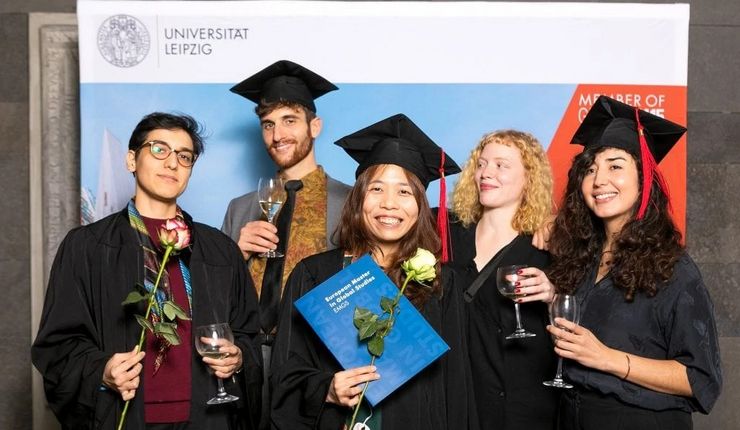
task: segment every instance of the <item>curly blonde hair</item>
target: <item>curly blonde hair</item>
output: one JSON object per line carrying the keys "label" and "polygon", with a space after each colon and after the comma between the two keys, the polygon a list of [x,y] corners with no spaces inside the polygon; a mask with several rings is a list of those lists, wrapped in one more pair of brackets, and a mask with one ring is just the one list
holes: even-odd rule
{"label": "curly blonde hair", "polygon": [[521,233],[531,234],[539,228],[551,213],[552,209],[552,198],[553,180],[550,166],[546,153],[537,139],[531,134],[515,130],[499,130],[485,135],[473,150],[462,171],[453,193],[453,209],[458,218],[466,227],[479,221],[483,213],[483,207],[479,200],[479,190],[475,180],[475,175],[482,150],[489,144],[501,144],[507,146],[514,146],[519,150],[526,173],[526,182],[521,203],[512,220],[512,228]]}

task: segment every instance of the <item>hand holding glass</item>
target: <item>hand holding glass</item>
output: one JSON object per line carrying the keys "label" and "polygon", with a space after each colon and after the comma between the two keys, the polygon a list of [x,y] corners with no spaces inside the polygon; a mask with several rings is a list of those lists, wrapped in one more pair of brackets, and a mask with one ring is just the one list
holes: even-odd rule
{"label": "hand holding glass", "polygon": [[[233,344],[234,340],[231,330],[228,324],[224,323],[217,323],[204,326],[200,326],[195,329],[195,343],[198,353],[202,356],[217,359],[225,358],[227,354],[220,351],[222,345],[229,343]],[[213,398],[207,401],[207,405],[213,405],[227,403],[235,401],[239,399],[239,397],[228,394],[225,390],[222,379],[217,377],[218,387],[218,392]]]}
{"label": "hand holding glass", "polygon": [[[286,199],[286,194],[284,181],[280,178],[268,177],[259,178],[258,187],[258,196],[260,207],[270,223],[274,224],[274,220]],[[283,254],[271,249],[266,252],[259,255],[261,257],[270,258],[283,257]]]}
{"label": "hand holding glass", "polygon": [[[575,296],[564,294],[557,294],[554,298],[553,302],[549,305],[549,311],[550,321],[552,325],[562,329],[564,328],[555,324],[555,318],[562,318],[578,324],[580,317],[579,307]],[[544,385],[553,387],[569,389],[574,386],[564,381],[562,377],[562,366],[563,358],[559,356],[556,375],[553,380],[543,382]]]}
{"label": "hand holding glass", "polygon": [[506,337],[506,339],[514,339],[532,337],[537,336],[523,328],[520,315],[519,304],[516,300],[524,295],[517,294],[515,289],[520,288],[516,285],[519,280],[526,278],[518,273],[522,269],[528,267],[524,265],[512,265],[510,266],[502,266],[497,269],[497,287],[499,291],[503,296],[514,300],[515,313],[516,317],[516,328],[514,332]]}

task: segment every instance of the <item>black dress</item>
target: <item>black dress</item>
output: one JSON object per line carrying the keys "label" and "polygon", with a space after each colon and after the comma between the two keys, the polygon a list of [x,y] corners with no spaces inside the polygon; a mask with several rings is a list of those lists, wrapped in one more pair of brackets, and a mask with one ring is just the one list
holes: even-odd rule
{"label": "black dress", "polygon": [[[581,308],[581,325],[591,330],[600,341],[609,347],[642,357],[665,360],[675,360],[686,366],[688,378],[693,394],[690,398],[657,392],[620,379],[616,376],[583,366],[567,359],[564,368],[565,377],[575,384],[577,388],[564,399],[563,428],[604,428],[603,424],[608,418],[598,406],[611,399],[613,404],[624,405],[627,414],[644,416],[644,428],[669,429],[691,428],[690,413],[696,411],[706,413],[710,411],[721,391],[722,375],[713,306],[698,269],[690,257],[685,253],[676,264],[671,281],[652,298],[640,293],[636,294],[633,302],[625,302],[623,290],[616,288],[609,276],[594,284],[597,270],[592,270],[590,277],[575,293]],[[583,405],[575,408],[577,396],[595,400],[593,409]]]}
{"label": "black dress", "polygon": [[[128,213],[125,209],[93,224],[70,231],[59,248],[51,272],[39,331],[32,348],[32,361],[43,377],[47,401],[64,429],[114,429],[124,404],[118,392],[101,388],[104,366],[114,353],[131,351],[138,341],[141,329],[134,317],[134,313],[144,314],[143,302],[138,310],[122,306],[122,302],[137,282],[142,283],[144,274],[143,255],[135,232],[129,224]],[[206,408],[205,403],[217,390],[215,377],[209,373],[194,349],[192,353],[192,393],[189,423],[184,428],[210,430],[248,428],[248,420],[238,415],[247,409],[243,402],[258,399],[261,370],[259,356],[252,346],[252,339],[257,333],[259,326],[256,295],[240,252],[234,243],[221,232],[203,224],[196,223],[185,213],[186,221],[191,229],[191,252],[184,251],[182,256],[190,270],[193,290],[192,305],[192,326],[228,321],[232,329],[236,344],[242,350],[245,371],[235,377],[236,385],[229,379],[224,381],[229,392],[242,398],[238,405],[216,408]],[[143,377],[128,412],[125,429],[144,430]],[[242,391],[245,375],[247,392]]]}
{"label": "black dress", "polygon": [[[343,370],[331,354],[291,304],[298,298],[342,269],[343,250],[339,249],[311,256],[301,261],[294,269],[285,288],[277,338],[273,349],[271,382],[273,391],[271,419],[274,429],[341,429],[351,409],[325,402],[331,380],[336,372]],[[451,348],[448,352],[385,399],[380,405],[382,416],[381,430],[469,429],[470,385],[470,376],[467,359],[465,320],[460,289],[453,286],[454,276],[447,270],[443,270],[443,297],[430,299],[420,311]]]}
{"label": "black dress", "polygon": [[[528,331],[535,333],[536,337],[521,339],[505,340],[506,336],[514,331],[516,324],[513,302],[500,294],[496,288],[496,269],[484,283],[468,306],[470,321],[470,358],[473,375],[475,398],[481,429],[521,429],[534,430],[555,428],[559,390],[543,386],[542,382],[553,378],[556,370],[556,357],[549,333],[544,329],[549,322],[547,307],[543,302],[526,303],[519,306],[523,325]],[[465,289],[477,277],[478,271],[473,260],[476,256],[475,241],[475,224],[465,229],[459,221],[453,221],[450,225],[453,258],[450,264],[466,274]],[[520,264],[541,268],[545,268],[549,260],[548,254],[531,246],[531,236],[520,235],[516,237],[501,259],[500,266]]]}

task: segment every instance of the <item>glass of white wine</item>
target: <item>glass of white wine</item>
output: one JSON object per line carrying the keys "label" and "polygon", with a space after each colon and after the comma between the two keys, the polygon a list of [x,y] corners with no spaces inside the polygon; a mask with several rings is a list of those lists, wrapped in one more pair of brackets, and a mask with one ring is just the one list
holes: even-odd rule
{"label": "glass of white wine", "polygon": [[[221,351],[221,347],[228,342],[233,344],[234,340],[230,327],[226,322],[195,327],[195,344],[197,352],[202,356],[217,359],[225,358],[228,354]],[[214,405],[233,402],[239,399],[239,397],[228,394],[225,390],[222,379],[217,377],[218,391],[214,397],[207,401],[207,405]]]}
{"label": "glass of white wine", "polygon": [[[260,206],[267,219],[267,221],[274,224],[275,219],[286,199],[286,195],[285,184],[282,178],[268,177],[261,177],[258,183],[258,197]],[[282,257],[285,255],[275,250],[271,249],[259,255],[260,257],[271,258]]]}
{"label": "glass of white wine", "polygon": [[519,271],[527,267],[526,265],[511,265],[509,266],[502,266],[497,269],[497,288],[502,295],[514,301],[516,321],[516,328],[514,332],[506,337],[506,339],[515,339],[531,337],[535,337],[537,335],[524,329],[522,325],[519,307],[517,300],[525,295],[514,292],[518,289],[517,282],[526,277],[519,274]]}
{"label": "glass of white wine", "polygon": [[[552,325],[562,329],[564,328],[555,324],[555,318],[562,318],[578,324],[580,319],[579,307],[575,296],[566,294],[557,294],[554,298],[553,302],[549,305],[549,311],[550,321]],[[544,385],[553,387],[569,389],[574,386],[564,381],[562,375],[562,368],[563,358],[559,356],[556,375],[553,380],[543,382]]]}

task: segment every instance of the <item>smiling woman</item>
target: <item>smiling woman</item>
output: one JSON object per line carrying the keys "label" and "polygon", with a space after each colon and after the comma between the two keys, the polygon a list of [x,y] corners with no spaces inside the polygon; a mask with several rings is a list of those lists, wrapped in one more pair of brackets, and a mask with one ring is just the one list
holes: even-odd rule
{"label": "smiling woman", "polygon": [[597,217],[602,219],[608,232],[613,235],[619,232],[631,216],[639,195],[639,177],[636,160],[626,151],[618,148],[606,148],[595,155],[592,166],[586,170],[581,186],[581,191],[586,205]]}
{"label": "smiling woman", "polygon": [[[438,146],[404,115],[398,114],[336,141],[359,163],[356,182],[345,204],[338,234],[341,248],[312,256],[298,264],[289,278],[283,298],[286,303],[291,303],[339,271],[352,260],[368,253],[399,287],[403,279],[402,262],[412,257],[420,247],[429,250],[439,259],[441,247],[425,191],[428,184],[442,175],[457,173],[460,169]],[[361,408],[357,421],[369,429],[439,430],[469,428],[472,388],[467,356],[466,322],[462,310],[462,289],[453,273],[437,263],[435,268],[443,274],[425,285],[415,281],[409,282],[404,293],[451,348],[444,358],[432,364],[384,400],[380,406]],[[275,428],[306,429],[339,429],[348,423],[353,407],[359,402],[363,383],[384,377],[372,366],[343,370],[293,306],[283,306],[277,338],[274,346],[272,385],[275,389],[271,419]]]}
{"label": "smiling woman", "polygon": [[511,208],[514,212],[519,206],[526,183],[526,171],[522,161],[522,157],[518,149],[514,146],[506,145],[502,143],[494,143],[485,146],[481,152],[475,174],[475,180],[478,187],[480,204],[484,207]]}
{"label": "smiling woman", "polygon": [[[547,156],[539,142],[532,134],[516,130],[500,130],[485,134],[471,152],[453,194],[454,217],[450,226],[453,258],[450,264],[459,269],[469,278],[466,288],[470,326],[470,355],[476,401],[481,429],[498,428],[505,430],[533,429],[546,430],[555,428],[555,418],[557,414],[557,393],[541,384],[554,370],[555,356],[545,328],[547,323],[547,301],[552,300],[552,288],[540,274],[549,262],[548,254],[532,246],[532,234],[549,215],[551,209],[552,177]],[[498,292],[497,270],[512,265],[520,267],[523,272],[513,293],[518,305]],[[478,290],[470,291],[470,284],[480,285]],[[516,326],[518,334],[510,336]]]}
{"label": "smiling woman", "polygon": [[550,241],[553,263],[548,275],[560,291],[575,294],[582,311],[579,325],[558,318],[548,329],[556,339],[555,352],[564,358],[564,374],[576,388],[565,393],[561,400],[560,427],[565,430],[616,429],[691,429],[691,412],[709,413],[723,386],[713,305],[698,269],[681,244],[681,236],[671,218],[667,186],[656,166],[686,131],[684,127],[604,96],[597,100],[573,138],[573,143],[584,145],[584,151],[576,156],[570,169],[563,207],[557,217]]}
{"label": "smiling woman", "polygon": [[369,168],[363,182],[369,182],[365,188],[365,194],[362,207],[363,219],[363,227],[377,244],[379,251],[377,258],[382,266],[386,266],[384,258],[395,254],[399,249],[399,243],[417,223],[420,210],[417,196],[423,195],[424,189],[418,179],[398,165],[379,165]]}

